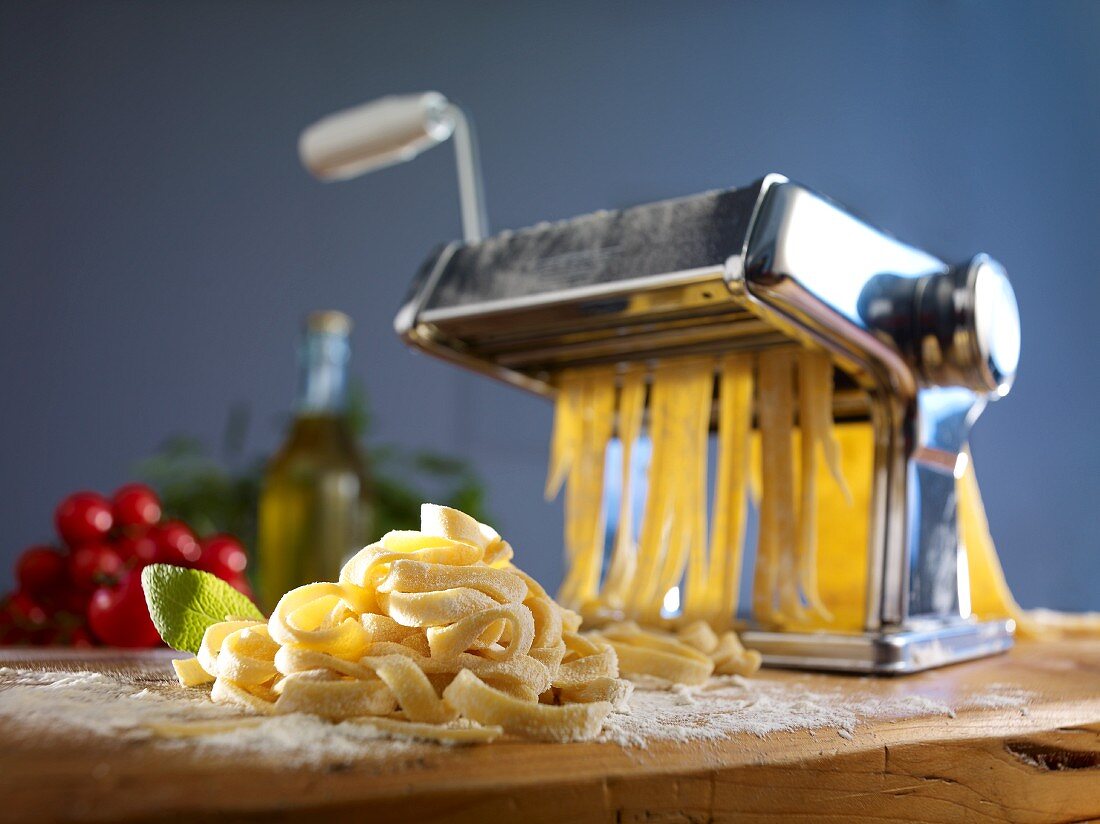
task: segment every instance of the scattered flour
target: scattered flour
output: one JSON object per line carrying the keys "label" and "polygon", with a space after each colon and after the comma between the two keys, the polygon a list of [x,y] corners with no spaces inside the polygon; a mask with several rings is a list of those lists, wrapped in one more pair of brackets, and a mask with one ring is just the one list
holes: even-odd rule
{"label": "scattered flour", "polygon": [[157,745],[217,756],[255,755],[289,766],[330,763],[369,758],[390,758],[429,746],[418,742],[387,739],[375,730],[352,722],[334,724],[314,716],[300,714],[248,720],[249,726],[233,727],[225,731],[182,740],[159,738],[150,725],[195,722],[232,722],[243,717],[237,709],[210,702],[207,690],[183,689],[175,684],[138,685],[121,678],[94,672],[53,672],[0,667],[0,677],[8,686],[0,687],[0,720],[6,736],[17,741],[56,735],[70,739],[81,734],[93,738],[109,738],[117,742],[156,741]]}
{"label": "scattered flour", "polygon": [[[42,671],[0,668],[0,718],[9,733],[31,739],[46,734],[113,738],[118,741],[152,741],[158,746],[191,750],[214,756],[258,755],[290,766],[406,756],[436,745],[384,738],[375,729],[353,722],[334,724],[306,714],[248,719],[249,724],[182,740],[159,738],[150,725],[186,722],[229,722],[242,717],[238,710],[211,703],[205,690],[185,690],[168,683],[135,684],[123,678],[101,673]],[[698,687],[639,684],[626,710],[610,715],[599,740],[627,747],[644,747],[655,741],[716,741],[742,733],[760,737],[793,730],[830,731],[845,739],[853,739],[861,722],[874,719],[955,718],[955,708],[923,695],[882,696],[808,676],[805,683],[721,675]],[[960,707],[999,709],[1017,707],[1025,714],[1029,693],[1007,685],[990,685],[987,692],[961,700]]]}
{"label": "scattered flour", "polygon": [[1027,705],[1033,696],[1030,692],[1010,685],[998,684],[990,684],[986,693],[969,697],[962,705],[969,708],[1000,709],[1018,709],[1023,717],[1030,713]]}
{"label": "scattered flour", "polygon": [[632,696],[628,712],[612,714],[605,725],[601,739],[624,746],[645,747],[650,741],[711,741],[747,733],[763,738],[773,733],[800,730],[833,730],[849,740],[862,719],[900,719],[925,716],[955,717],[954,709],[936,701],[917,695],[881,698],[837,688],[812,691],[804,685],[761,678],[745,679],[739,676],[717,676],[701,687],[674,686],[667,690],[637,689]]}

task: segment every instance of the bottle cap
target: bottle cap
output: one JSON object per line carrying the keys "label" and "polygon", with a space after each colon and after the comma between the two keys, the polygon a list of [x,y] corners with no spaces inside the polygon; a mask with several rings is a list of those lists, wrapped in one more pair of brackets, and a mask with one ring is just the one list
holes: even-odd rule
{"label": "bottle cap", "polygon": [[346,337],[350,334],[352,327],[352,322],[349,316],[342,312],[333,310],[312,311],[307,317],[305,327],[307,332],[316,333],[324,333]]}

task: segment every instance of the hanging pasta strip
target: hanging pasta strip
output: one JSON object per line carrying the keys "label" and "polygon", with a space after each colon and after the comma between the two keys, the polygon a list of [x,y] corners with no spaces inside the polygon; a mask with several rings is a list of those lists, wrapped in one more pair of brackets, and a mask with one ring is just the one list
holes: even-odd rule
{"label": "hanging pasta strip", "polygon": [[596,599],[603,556],[604,534],[603,482],[607,445],[613,432],[615,395],[614,372],[610,367],[599,367],[582,372],[580,456],[573,463],[568,481],[567,502],[572,514],[567,515],[567,522],[573,525],[572,535],[568,536],[574,542],[568,553],[572,563],[559,593],[559,600],[567,606],[578,608]]}
{"label": "hanging pasta strip", "polygon": [[783,622],[788,624],[803,621],[806,614],[799,589],[800,573],[798,549],[798,524],[795,447],[801,440],[794,426],[796,396],[794,391],[797,374],[797,353],[792,351],[778,373],[780,406],[777,411],[780,419],[786,423],[786,435],[776,439],[779,452],[773,466],[773,485],[775,489],[778,534],[776,543],[779,550],[779,576],[777,594],[778,605]]}
{"label": "hanging pasta strip", "polygon": [[793,403],[792,390],[794,355],[788,350],[769,350],[760,355],[759,425],[761,436],[761,473],[762,479],[759,539],[753,591],[754,613],[758,620],[771,624],[782,624],[801,609],[797,601],[796,566],[794,562],[793,459],[792,451]]}
{"label": "hanging pasta strip", "polygon": [[551,443],[551,456],[545,492],[548,499],[553,497],[565,486],[563,529],[563,539],[567,569],[572,569],[577,562],[575,555],[580,549],[579,530],[582,506],[579,470],[583,445],[583,428],[585,393],[585,381],[583,372],[576,370],[566,370],[561,374],[556,401],[554,427]]}
{"label": "hanging pasta strip", "polygon": [[737,610],[746,514],[746,479],[748,472],[749,438],[751,427],[753,382],[751,357],[743,354],[725,355],[720,361],[719,384],[720,400],[718,427],[718,466],[711,529],[708,616],[718,630],[731,624]]}
{"label": "hanging pasta strip", "polygon": [[695,477],[694,500],[691,511],[694,516],[694,533],[692,537],[693,557],[699,558],[694,579],[690,567],[687,582],[687,602],[695,608],[701,616],[706,615],[707,594],[712,573],[711,566],[711,556],[707,542],[708,529],[707,508],[709,489],[707,466],[711,441],[711,408],[714,397],[714,378],[716,362],[712,360],[706,364],[706,373],[697,389],[701,402],[695,417]]}
{"label": "hanging pasta strip", "polygon": [[831,386],[832,374],[830,361],[824,354],[804,350],[798,357],[799,387],[800,468],[799,505],[797,527],[797,544],[798,582],[809,609],[822,620],[831,621],[831,616],[820,598],[817,580],[817,449],[819,444],[823,444],[830,433],[824,427],[821,412],[829,402],[827,386]]}
{"label": "hanging pasta strip", "polygon": [[[689,556],[695,546],[697,553],[705,553],[705,524],[702,536],[697,536],[700,527],[699,514],[705,514],[705,496],[699,480],[705,485],[705,444],[707,420],[698,410],[709,403],[713,377],[713,365],[709,359],[692,358],[672,361],[662,365],[667,392],[662,450],[668,478],[663,504],[665,529],[664,540],[658,550],[659,562],[654,564],[655,578],[641,577],[639,581],[650,593],[645,599],[638,614],[649,621],[658,621],[664,596],[669,590],[680,585]],[[705,554],[696,563],[703,568],[695,574],[705,581]],[[655,479],[652,466],[649,481]]]}
{"label": "hanging pasta strip", "polygon": [[670,453],[671,403],[675,396],[674,380],[677,368],[667,363],[659,363],[654,370],[649,395],[649,431],[651,454],[634,581],[624,594],[624,611],[626,615],[636,617],[656,598],[657,584],[657,570],[669,531],[670,519],[667,502],[672,483],[668,472],[677,466],[677,457]]}
{"label": "hanging pasta strip", "polygon": [[826,354],[807,352],[802,361],[802,368],[810,371],[812,375],[812,384],[818,400],[810,405],[810,411],[816,421],[815,426],[820,436],[820,442],[829,472],[848,505],[852,506],[854,502],[853,494],[847,482],[842,468],[840,444],[833,415],[833,369],[831,361]]}
{"label": "hanging pasta strip", "polygon": [[604,484],[607,448],[614,432],[616,391],[614,370],[602,369],[592,372],[591,397],[592,417],[586,442],[587,474],[588,485],[586,490],[591,502],[585,538],[588,542],[584,558],[584,567],[577,600],[578,606],[597,601],[606,543],[604,496]]}
{"label": "hanging pasta strip", "polygon": [[633,581],[637,561],[635,539],[633,527],[633,480],[632,463],[635,444],[640,434],[644,415],[646,385],[646,370],[643,364],[631,364],[623,374],[618,407],[618,433],[621,449],[621,476],[618,521],[613,552],[601,593],[604,603],[614,608],[622,607],[623,592]]}
{"label": "hanging pasta strip", "polygon": [[730,551],[725,542],[728,530],[729,512],[727,504],[733,465],[729,458],[729,432],[733,409],[726,366],[727,358],[721,358],[718,367],[717,387],[718,397],[717,428],[717,449],[715,491],[710,523],[709,574],[705,598],[705,610],[707,619],[713,623],[718,620],[723,584],[728,574]]}
{"label": "hanging pasta strip", "polygon": [[708,557],[707,536],[707,467],[709,432],[713,394],[715,362],[708,359],[698,364],[698,372],[692,375],[688,391],[687,411],[689,415],[686,423],[690,427],[686,434],[686,454],[690,456],[683,514],[690,524],[688,565],[685,586],[683,617],[698,619],[708,617],[710,585],[715,560],[713,556]]}
{"label": "hanging pasta strip", "polygon": [[1044,626],[1020,607],[1009,588],[990,533],[972,461],[968,459],[968,466],[957,485],[960,526],[968,561],[968,570],[972,593],[973,610],[981,618],[1011,617],[1016,621],[1018,637],[1049,640],[1059,635],[1050,628]]}
{"label": "hanging pasta strip", "polygon": [[583,472],[586,407],[588,402],[587,381],[581,372],[576,376],[578,399],[576,427],[575,435],[576,451],[569,463],[567,478],[565,483],[566,493],[564,510],[566,555],[570,569],[580,562],[578,557],[583,545],[582,539],[585,504],[582,488],[584,476]]}
{"label": "hanging pasta strip", "polygon": [[679,584],[687,559],[687,551],[690,539],[690,524],[687,511],[683,509],[685,490],[688,484],[690,457],[686,442],[687,426],[687,415],[690,411],[689,402],[688,378],[684,365],[678,365],[675,375],[671,379],[671,393],[667,450],[673,458],[670,473],[670,487],[667,502],[667,516],[668,530],[661,561],[658,567],[654,597],[648,599],[640,616],[648,623],[658,623],[665,594]]}
{"label": "hanging pasta strip", "polygon": [[583,444],[585,389],[586,382],[584,373],[576,370],[566,370],[561,377],[556,404],[554,431],[552,437],[550,466],[545,490],[548,498],[555,496],[564,484],[566,488],[564,507],[564,545],[567,567],[571,569],[576,565],[575,555],[582,544],[580,537],[582,510],[584,505],[581,488],[581,464]]}
{"label": "hanging pasta strip", "polygon": [[547,476],[544,493],[545,500],[551,500],[557,496],[568,475],[571,465],[576,459],[579,447],[581,387],[581,381],[575,370],[567,370],[562,373],[555,402],[550,454]]}

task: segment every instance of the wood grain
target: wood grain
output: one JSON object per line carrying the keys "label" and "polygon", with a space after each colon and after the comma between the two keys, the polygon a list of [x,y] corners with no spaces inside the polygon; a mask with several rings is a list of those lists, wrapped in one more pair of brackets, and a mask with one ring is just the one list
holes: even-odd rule
{"label": "wood grain", "polygon": [[[835,685],[885,698],[917,694],[959,707],[994,684],[1029,691],[1028,709],[960,709],[955,718],[867,719],[849,740],[823,731],[774,734],[762,740],[748,734],[708,743],[655,742],[646,749],[626,749],[610,744],[550,745],[506,741],[458,750],[424,745],[388,762],[368,759],[316,769],[280,769],[268,764],[197,756],[185,748],[166,750],[147,742],[72,744],[61,738],[14,742],[0,734],[0,821],[60,821],[198,819],[286,821],[435,821],[616,822],[984,821],[1043,822],[1100,820],[1100,642],[1077,641],[1020,647],[1006,655],[897,680],[771,672],[767,675],[816,690]],[[0,650],[0,666],[52,669],[96,667],[152,684],[170,680],[165,657],[101,655],[93,662],[24,653],[20,661]]]}

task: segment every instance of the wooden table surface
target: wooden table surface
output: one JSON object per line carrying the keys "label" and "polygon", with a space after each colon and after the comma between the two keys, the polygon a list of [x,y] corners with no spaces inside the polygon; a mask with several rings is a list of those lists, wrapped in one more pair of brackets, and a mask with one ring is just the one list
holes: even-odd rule
{"label": "wooden table surface", "polygon": [[[1100,642],[1078,641],[1052,644],[1021,644],[1009,654],[904,678],[872,679],[768,671],[767,676],[793,683],[829,684],[887,698],[919,694],[960,708],[954,718],[868,719],[850,739],[801,731],[771,734],[765,738],[742,734],[717,742],[652,742],[646,750],[603,743],[556,745],[504,741],[468,748],[416,747],[406,756],[317,768],[284,769],[239,758],[196,757],[184,747],[167,750],[147,741],[71,745],[62,738],[28,740],[0,734],[0,821],[224,819],[278,821],[444,821],[601,822],[996,821],[1038,822],[1100,820]],[[166,658],[99,656],[93,666],[143,684],[169,681]],[[991,684],[1030,692],[1027,708],[964,708],[967,697],[984,693]],[[56,669],[89,668],[88,663],[0,650],[0,667]]]}

